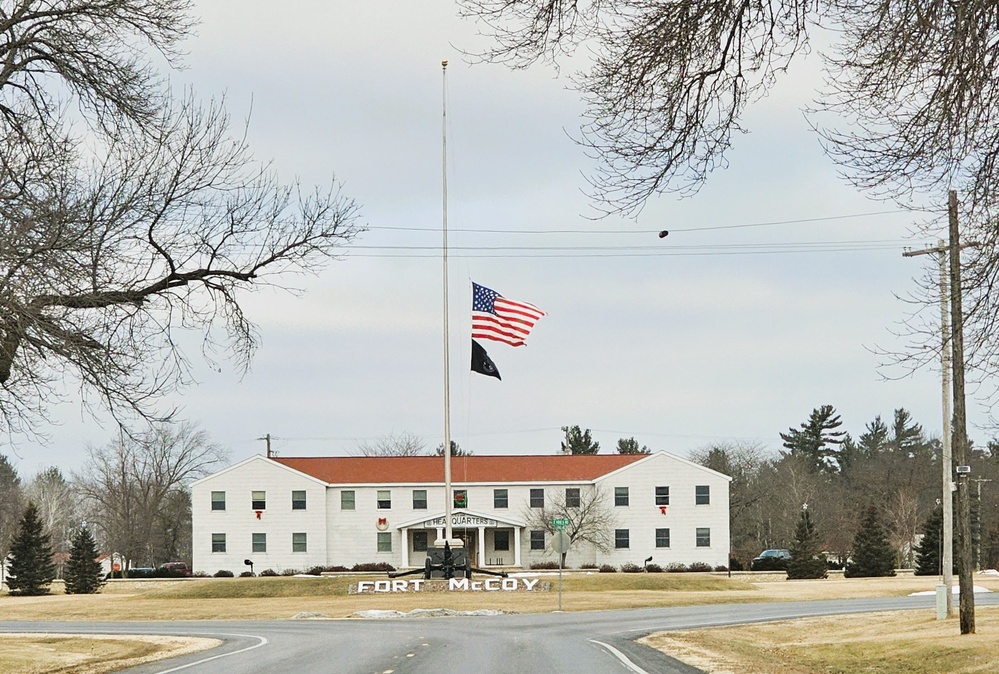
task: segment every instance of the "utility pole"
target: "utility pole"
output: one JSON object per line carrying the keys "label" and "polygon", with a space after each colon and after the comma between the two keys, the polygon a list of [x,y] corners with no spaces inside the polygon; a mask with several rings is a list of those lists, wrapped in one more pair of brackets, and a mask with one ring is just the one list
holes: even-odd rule
{"label": "utility pole", "polygon": [[271,436],[268,432],[264,437],[258,438],[256,440],[264,440],[266,444],[266,458],[272,458],[271,441]]}
{"label": "utility pole", "polygon": [[969,473],[963,469],[967,467],[968,444],[965,399],[965,364],[964,355],[962,294],[957,192],[950,190],[948,202],[951,314],[951,333],[954,411],[953,420],[953,446],[954,458],[959,471],[957,477],[957,495],[956,534],[958,550],[960,633],[965,634],[975,634],[975,610],[973,588],[973,562],[970,520]]}
{"label": "utility pole", "polygon": [[941,368],[942,390],[942,455],[941,459],[942,489],[941,505],[942,511],[941,571],[942,575],[941,582],[945,596],[945,618],[954,618],[953,581],[953,471],[951,427],[951,360],[950,337],[948,248],[941,239],[935,248],[903,252],[903,257],[913,257],[926,254],[936,254],[939,264],[939,276],[941,319]]}

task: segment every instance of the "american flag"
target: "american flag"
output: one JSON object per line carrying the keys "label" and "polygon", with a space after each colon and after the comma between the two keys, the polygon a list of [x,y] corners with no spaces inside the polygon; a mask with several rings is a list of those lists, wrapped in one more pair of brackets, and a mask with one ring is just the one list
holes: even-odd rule
{"label": "american flag", "polygon": [[522,346],[531,330],[539,319],[547,314],[532,304],[507,299],[496,292],[473,282],[472,315],[472,337],[499,341],[514,346]]}

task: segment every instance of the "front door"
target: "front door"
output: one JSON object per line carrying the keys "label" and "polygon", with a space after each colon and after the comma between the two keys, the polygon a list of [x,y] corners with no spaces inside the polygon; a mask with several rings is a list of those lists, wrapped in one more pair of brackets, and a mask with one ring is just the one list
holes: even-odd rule
{"label": "front door", "polygon": [[456,529],[452,531],[454,537],[462,540],[469,559],[472,566],[477,566],[477,542],[477,530],[471,529]]}

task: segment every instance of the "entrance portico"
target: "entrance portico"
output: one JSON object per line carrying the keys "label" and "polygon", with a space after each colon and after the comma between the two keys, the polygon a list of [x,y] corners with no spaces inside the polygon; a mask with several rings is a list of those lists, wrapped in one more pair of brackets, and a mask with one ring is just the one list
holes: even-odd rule
{"label": "entrance portico", "polygon": [[[489,566],[522,566],[521,535],[526,526],[524,522],[475,512],[465,509],[456,509],[451,516],[451,524],[454,535],[464,540],[473,565],[482,568]],[[444,538],[445,522],[444,512],[434,516],[407,521],[395,526],[401,532],[402,550],[402,567],[422,566],[426,557],[425,541],[432,544],[434,540]],[[427,537],[416,535],[417,532],[425,533]],[[510,560],[511,545],[513,556]]]}

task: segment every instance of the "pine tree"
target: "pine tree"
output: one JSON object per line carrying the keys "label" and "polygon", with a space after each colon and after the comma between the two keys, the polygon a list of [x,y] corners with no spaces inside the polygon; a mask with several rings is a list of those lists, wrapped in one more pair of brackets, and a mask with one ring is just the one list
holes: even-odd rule
{"label": "pine tree", "polygon": [[875,506],[869,506],[866,511],[861,525],[854,538],[852,554],[844,573],[845,577],[882,577],[895,575],[895,550],[891,547]]}
{"label": "pine tree", "polygon": [[787,566],[787,579],[811,579],[826,578],[828,569],[825,555],[819,550],[819,539],[807,507],[803,509],[796,528],[795,541],[790,550],[792,557]]}
{"label": "pine tree", "polygon": [[48,533],[44,532],[37,508],[30,501],[20,520],[18,528],[11,545],[9,570],[7,581],[11,594],[31,596],[49,593],[49,585],[56,576],[56,568],[52,558],[52,550]]}
{"label": "pine tree", "polygon": [[839,468],[838,457],[839,447],[846,432],[837,430],[843,423],[832,405],[823,405],[813,410],[808,421],[801,424],[801,430],[790,428],[787,433],[780,433],[785,448],[789,449],[791,455],[806,458],[814,472],[823,472],[836,473]]}
{"label": "pine tree", "polygon": [[914,574],[918,576],[930,576],[940,574],[942,569],[941,551],[943,518],[942,507],[937,506],[924,523],[921,529],[922,538],[916,548],[915,569]]}
{"label": "pine tree", "polygon": [[88,594],[97,593],[104,584],[104,580],[100,563],[96,560],[97,554],[96,543],[88,528],[84,525],[74,536],[72,542],[71,556],[65,570],[65,593],[70,594]]}
{"label": "pine tree", "polygon": [[561,453],[566,454],[577,454],[590,455],[598,453],[600,444],[596,441],[593,441],[590,429],[582,430],[578,425],[562,427],[564,438],[561,444]]}

